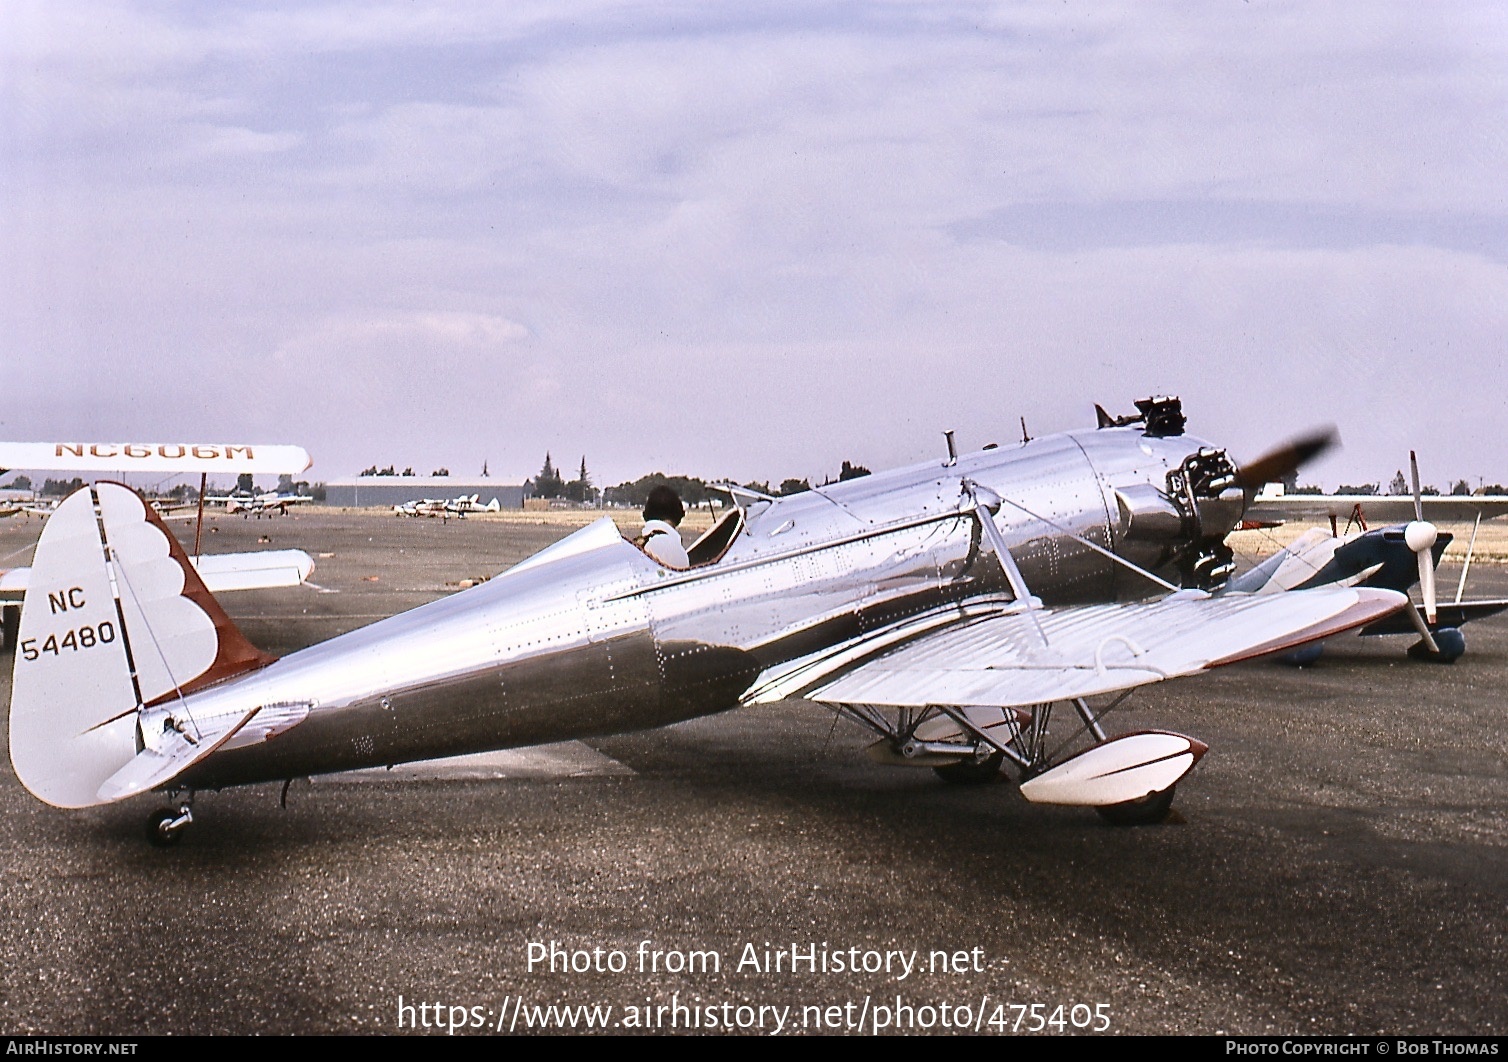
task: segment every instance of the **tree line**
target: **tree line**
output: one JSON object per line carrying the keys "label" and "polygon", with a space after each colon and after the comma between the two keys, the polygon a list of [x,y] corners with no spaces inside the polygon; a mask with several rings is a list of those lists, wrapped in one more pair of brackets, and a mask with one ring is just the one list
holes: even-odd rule
{"label": "tree line", "polygon": [[[1380,480],[1375,483],[1343,483],[1334,490],[1339,495],[1389,496],[1393,498],[1406,498],[1413,495],[1413,486],[1401,469],[1397,469],[1384,491]],[[1456,480],[1448,493],[1426,483],[1419,487],[1419,495],[1437,499],[1444,492],[1453,498],[1467,498],[1474,493],[1485,495],[1508,495],[1508,488],[1499,483],[1487,483],[1475,490],[1466,480]],[[1309,484],[1303,487],[1297,486],[1298,476],[1294,474],[1283,482],[1286,492],[1292,495],[1323,495],[1325,489]]]}
{"label": "tree line", "polygon": [[[615,506],[642,507],[655,487],[664,484],[674,489],[686,505],[693,507],[709,504],[721,493],[710,488],[706,480],[695,477],[654,472],[614,486],[599,489],[594,485],[583,454],[575,479],[566,480],[555,465],[551,454],[547,452],[541,470],[524,484],[526,496],[547,499],[562,499],[578,503],[593,502]],[[773,491],[768,482],[752,482],[740,485],[760,493],[785,496],[813,489],[808,479],[787,478]],[[837,481],[842,481],[871,474],[869,468],[844,460]],[[829,479],[818,485],[827,485],[834,481]]]}

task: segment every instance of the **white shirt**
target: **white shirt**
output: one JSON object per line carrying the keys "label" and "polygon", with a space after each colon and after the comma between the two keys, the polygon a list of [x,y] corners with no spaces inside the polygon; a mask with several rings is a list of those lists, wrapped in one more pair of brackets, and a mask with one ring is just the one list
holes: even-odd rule
{"label": "white shirt", "polygon": [[658,520],[650,520],[644,524],[641,535],[645,540],[644,552],[660,563],[669,567],[683,570],[689,568],[689,559],[678,532],[675,527],[664,521]]}

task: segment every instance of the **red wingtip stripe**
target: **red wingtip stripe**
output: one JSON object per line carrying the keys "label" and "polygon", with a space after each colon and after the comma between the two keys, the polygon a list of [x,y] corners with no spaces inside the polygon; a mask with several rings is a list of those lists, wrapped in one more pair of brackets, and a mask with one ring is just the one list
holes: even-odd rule
{"label": "red wingtip stripe", "polygon": [[[1359,600],[1334,616],[1303,629],[1272,640],[1239,653],[1211,662],[1208,667],[1222,666],[1287,650],[1365,625],[1397,610],[1409,600],[1403,595],[1394,592],[1359,590]],[[1304,593],[1312,591],[1297,590],[1292,593]]]}

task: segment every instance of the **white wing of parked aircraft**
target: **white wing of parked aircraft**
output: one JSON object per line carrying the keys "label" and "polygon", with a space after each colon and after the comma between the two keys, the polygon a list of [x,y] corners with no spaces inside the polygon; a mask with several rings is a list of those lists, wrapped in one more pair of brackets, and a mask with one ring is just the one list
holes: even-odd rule
{"label": "white wing of parked aircraft", "polygon": [[[1286,521],[1334,521],[1338,524],[1356,523],[1364,530],[1371,524],[1403,523],[1418,518],[1414,498],[1410,495],[1328,495],[1287,493],[1269,488],[1256,496],[1247,512],[1248,519],[1259,522]],[[1422,495],[1420,499],[1424,519],[1439,523],[1450,522],[1471,523],[1480,515],[1483,520],[1508,515],[1508,495]]]}
{"label": "white wing of parked aircraft", "polygon": [[220,474],[295,474],[305,471],[312,463],[306,450],[298,446],[251,444],[24,442],[0,442],[0,470],[27,469],[105,474],[128,472]]}
{"label": "white wing of parked aircraft", "polygon": [[[241,590],[291,587],[301,585],[313,571],[313,559],[303,550],[289,549],[206,555],[190,558],[190,562],[210,592],[217,593]],[[31,568],[0,569],[0,601],[21,601],[31,581]]]}

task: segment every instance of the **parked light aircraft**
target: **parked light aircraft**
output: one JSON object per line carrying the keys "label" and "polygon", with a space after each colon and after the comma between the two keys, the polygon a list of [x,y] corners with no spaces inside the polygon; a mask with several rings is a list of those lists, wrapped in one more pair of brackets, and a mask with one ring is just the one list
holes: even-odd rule
{"label": "parked light aircraft", "polygon": [[[1412,658],[1450,664],[1465,652],[1465,639],[1458,627],[1466,622],[1508,611],[1508,599],[1462,600],[1478,527],[1474,527],[1453,602],[1442,605],[1437,601],[1436,568],[1454,535],[1439,531],[1426,515],[1461,515],[1462,509],[1441,502],[1476,504],[1476,522],[1508,510],[1508,498],[1491,496],[1442,498],[1420,493],[1417,455],[1409,453],[1413,495],[1387,498],[1380,511],[1397,512],[1396,502],[1408,503],[1410,522],[1368,530],[1358,510],[1355,519],[1363,529],[1340,534],[1333,513],[1326,510],[1324,496],[1288,495],[1297,504],[1287,512],[1330,515],[1331,533],[1312,528],[1282,550],[1227,584],[1232,592],[1267,593],[1334,583],[1395,589],[1407,593],[1417,584],[1421,591],[1421,604],[1395,613],[1362,628],[1361,635],[1418,634],[1419,640],[1408,651]],[[1321,655],[1322,642],[1313,642],[1284,659],[1303,666],[1314,662]]]}
{"label": "parked light aircraft", "polygon": [[481,585],[273,661],[252,647],[205,589],[160,521],[131,490],[105,483],[72,495],[45,528],[36,555],[13,678],[9,749],[18,778],[40,800],[66,809],[96,805],[159,789],[179,798],[147,822],[154,843],[173,843],[192,820],[193,791],[647,728],[791,696],[823,704],[874,732],[877,759],[934,767],[951,780],[980,779],[1008,764],[1028,801],[1099,808],[1112,822],[1160,821],[1204,744],[1164,730],[1109,735],[1103,719],[1134,688],[1294,646],[1377,620],[1407,603],[1396,590],[1334,586],[1277,594],[1211,593],[1231,570],[1225,536],[1240,520],[1250,495],[1314,448],[1293,445],[1241,468],[1212,445],[1185,436],[1177,399],[1144,401],[1139,422],[1037,438],[1012,449],[986,449],[936,460],[776,499],[729,488],[738,504],[689,548],[690,568],[675,571],[646,556],[604,517]]}
{"label": "parked light aircraft", "polygon": [[259,519],[264,515],[270,517],[275,513],[287,516],[287,507],[314,502],[315,498],[294,493],[264,492],[255,494],[243,495],[213,496],[206,498],[207,502],[223,505],[228,514],[240,514],[244,517],[255,517]]}
{"label": "parked light aircraft", "polygon": [[469,513],[499,512],[501,508],[499,500],[495,497],[486,505],[481,505],[478,494],[459,496],[453,499],[417,499],[393,507],[394,514],[405,517],[437,517],[447,520],[450,516],[463,517]]}
{"label": "parked light aircraft", "polygon": [[448,507],[452,513],[461,516],[471,513],[498,512],[502,509],[499,501],[495,496],[487,505],[480,504],[479,495],[475,493],[468,496],[459,496],[448,503]]}
{"label": "parked light aircraft", "polygon": [[22,513],[28,516],[37,516],[44,519],[50,516],[55,509],[60,499],[44,499],[21,503],[5,515],[12,515],[16,513]]}
{"label": "parked light aircraft", "polygon": [[[45,500],[23,503],[9,509],[0,509],[0,517],[24,513],[29,516],[37,516],[45,519],[53,514],[60,502],[61,498],[50,498]],[[194,503],[171,501],[154,498],[147,501],[164,519],[173,520],[190,519],[191,515],[184,511],[194,508]]]}

